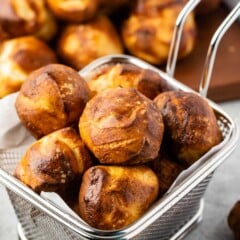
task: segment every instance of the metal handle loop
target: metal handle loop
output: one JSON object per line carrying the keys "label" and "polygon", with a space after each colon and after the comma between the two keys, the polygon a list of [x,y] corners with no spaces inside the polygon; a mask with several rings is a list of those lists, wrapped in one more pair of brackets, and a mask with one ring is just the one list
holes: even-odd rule
{"label": "metal handle loop", "polygon": [[211,40],[210,45],[208,49],[207,56],[205,62],[202,76],[199,89],[199,92],[201,96],[206,97],[207,95],[208,90],[212,73],[216,55],[219,44],[222,38],[226,32],[231,26],[238,17],[239,17],[240,13],[240,2],[239,2],[228,15],[218,28],[214,34]]}
{"label": "metal handle loop", "polygon": [[184,7],[181,11],[177,18],[174,29],[173,33],[173,37],[171,43],[168,57],[167,62],[166,68],[166,72],[169,76],[173,77],[174,76],[177,59],[178,54],[179,50],[180,43],[182,35],[183,27],[187,18],[189,15],[201,1],[202,0],[190,0]]}

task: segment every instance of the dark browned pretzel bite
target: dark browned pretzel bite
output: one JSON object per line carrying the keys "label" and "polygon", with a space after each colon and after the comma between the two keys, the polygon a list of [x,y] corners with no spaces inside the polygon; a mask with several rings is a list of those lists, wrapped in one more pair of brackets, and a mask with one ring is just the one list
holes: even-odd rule
{"label": "dark browned pretzel bite", "polygon": [[152,101],[133,88],[116,88],[103,91],[92,98],[87,104],[80,118],[79,124],[80,134],[84,142],[91,151],[102,164],[126,164],[128,165],[144,163],[152,160],[156,158],[161,145],[164,128],[162,117],[156,106],[154,105]]}
{"label": "dark browned pretzel bite", "polygon": [[158,180],[155,174],[150,168],[142,166],[95,166],[88,169],[84,174],[82,183],[80,188],[79,199],[79,204],[80,216],[88,223],[92,226],[101,229],[109,230],[118,229],[128,225],[140,218],[143,214],[152,204],[156,199],[158,195]]}
{"label": "dark browned pretzel bite", "polygon": [[74,180],[78,180],[86,169],[92,165],[90,156],[88,152],[76,131],[69,127],[67,128],[61,129],[50,134],[33,143],[27,150],[18,164],[14,175],[20,180],[36,192],[47,191],[64,192]]}
{"label": "dark browned pretzel bite", "polygon": [[165,146],[160,149],[164,148],[164,150],[160,150],[158,157],[152,161],[148,164],[151,168],[156,174],[159,180],[159,197],[162,197],[169,189],[180,173],[185,169],[184,166],[175,159],[169,154],[165,152]]}
{"label": "dark browned pretzel bite", "polygon": [[222,136],[214,112],[205,99],[194,93],[179,91],[169,91],[158,95],[154,100],[162,114],[164,122],[166,140],[177,158],[178,159],[188,166],[196,161],[211,148],[221,142]]}
{"label": "dark browned pretzel bite", "polygon": [[155,72],[151,70],[147,69],[143,69],[134,65],[130,63],[115,63],[111,64],[108,64],[101,67],[95,72],[91,74],[87,77],[88,83],[93,95],[94,95],[108,89],[120,87],[129,88],[136,88],[140,92],[149,98],[153,99],[160,93],[168,89],[166,82],[162,77]]}
{"label": "dark browned pretzel bite", "polygon": [[60,64],[49,64],[31,73],[27,80],[23,83],[15,104],[18,115],[21,120],[23,125],[37,138],[39,138],[52,132],[78,122],[80,116],[90,95],[90,91],[87,84],[81,76],[73,69],[67,66]]}
{"label": "dark browned pretzel bite", "polygon": [[228,224],[230,228],[233,232],[235,237],[235,240],[240,240],[240,201],[237,201],[232,208],[229,213],[228,217],[227,221],[228,219]]}

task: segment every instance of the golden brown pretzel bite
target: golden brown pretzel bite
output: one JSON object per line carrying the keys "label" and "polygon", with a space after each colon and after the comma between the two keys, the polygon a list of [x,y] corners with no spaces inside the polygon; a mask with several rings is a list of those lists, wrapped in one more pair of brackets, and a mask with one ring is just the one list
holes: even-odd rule
{"label": "golden brown pretzel bite", "polygon": [[49,40],[53,37],[56,32],[56,24],[55,20],[45,5],[45,0],[1,0],[0,7],[0,41],[2,40],[28,35],[36,35],[44,40]]}
{"label": "golden brown pretzel bite", "polygon": [[63,20],[67,21],[76,22],[82,22],[88,20],[92,18],[96,15],[98,8],[98,0],[50,0],[46,0],[48,4],[49,7],[56,17]]}
{"label": "golden brown pretzel bite", "polygon": [[128,88],[130,87],[135,88],[150,99],[154,99],[158,94],[168,89],[166,82],[162,77],[153,71],[148,69],[143,69],[134,65],[130,63],[114,63],[105,65],[100,68],[94,73],[92,73],[88,79],[89,86],[93,94],[99,93],[107,89],[121,87]]}
{"label": "golden brown pretzel bite", "polygon": [[164,136],[167,141],[169,146],[171,146],[170,150],[176,154],[177,158],[188,166],[192,164],[211,148],[219,143],[222,138],[221,132],[217,123],[217,120],[212,109],[206,100],[194,93],[179,91],[168,91],[158,95],[154,100],[162,114],[166,131]]}
{"label": "golden brown pretzel bite", "polygon": [[[130,14],[129,18],[125,20],[121,28],[122,38],[125,46],[129,51],[132,54],[153,64],[159,65],[166,62],[169,52],[170,45],[176,20],[184,5],[183,1],[178,1],[138,0],[134,11]],[[190,14],[186,21],[185,25],[184,25],[182,38],[180,44],[179,54],[178,58],[182,58],[188,55],[192,50],[194,46],[195,40],[196,28],[193,14]]]}
{"label": "golden brown pretzel bite", "polygon": [[23,84],[15,104],[17,112],[24,126],[37,138],[39,138],[61,128],[77,123],[87,101],[88,101],[90,93],[87,83],[80,76],[75,70],[67,66],[60,64],[50,64],[31,73],[27,80]]}
{"label": "golden brown pretzel bite", "polygon": [[156,158],[161,145],[164,128],[161,114],[151,100],[143,95],[135,89],[131,88],[116,88],[103,91],[92,98],[86,106],[80,118],[79,126],[81,137],[88,147],[102,164],[131,164],[138,164],[147,162]]}
{"label": "golden brown pretzel bite", "polygon": [[85,147],[79,136],[74,129],[69,127],[67,128],[61,129],[50,134],[33,143],[27,150],[18,165],[15,171],[15,176],[24,183],[37,192],[44,191],[65,191],[69,184],[80,177],[86,169],[92,165],[91,159],[86,148]]}
{"label": "golden brown pretzel bite", "polygon": [[40,40],[35,37],[27,36],[29,37],[21,37],[8,40],[5,41],[0,44],[0,86],[0,98],[19,90],[22,84],[27,78],[30,73],[35,70],[48,64],[57,62],[56,55],[52,49],[47,46],[44,42]]}
{"label": "golden brown pretzel bite", "polygon": [[58,53],[65,63],[70,66],[78,70],[79,70],[97,58],[110,54],[116,54],[124,52],[118,35],[114,26],[109,19],[105,16],[99,16],[91,21],[81,24],[71,24],[66,26],[62,33],[58,42]]}
{"label": "golden brown pretzel bite", "polygon": [[80,216],[88,223],[92,226],[101,229],[112,230],[121,228],[130,224],[142,216],[145,211],[149,208],[156,199],[158,194],[158,180],[155,174],[150,168],[141,166],[134,166],[130,167],[122,166],[95,166],[88,169],[84,174],[82,183],[80,188],[79,203]]}

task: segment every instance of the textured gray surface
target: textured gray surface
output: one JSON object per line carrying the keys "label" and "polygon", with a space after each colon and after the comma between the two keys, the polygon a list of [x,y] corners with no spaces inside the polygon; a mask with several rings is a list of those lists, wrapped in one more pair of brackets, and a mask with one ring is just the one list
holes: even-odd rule
{"label": "textured gray surface", "polygon": [[[240,190],[239,186],[240,178],[240,144],[239,144],[234,152],[216,171],[205,195],[205,206],[203,216],[203,221],[184,239],[189,240],[233,240],[232,234],[227,225],[227,216],[231,208],[236,201],[240,199]],[[0,240],[17,240],[16,225],[17,221],[4,188],[0,185]],[[240,125],[240,100],[236,101],[233,101],[221,104],[222,108]]]}
{"label": "textured gray surface", "polygon": [[16,221],[17,223],[16,217],[14,213],[14,211],[10,203],[5,189],[0,185],[0,229],[0,240],[17,240],[17,236]]}

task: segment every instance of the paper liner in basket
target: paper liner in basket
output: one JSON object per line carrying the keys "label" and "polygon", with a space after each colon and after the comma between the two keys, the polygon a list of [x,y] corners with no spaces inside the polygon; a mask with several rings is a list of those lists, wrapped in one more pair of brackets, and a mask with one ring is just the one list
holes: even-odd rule
{"label": "paper liner in basket", "polygon": [[23,127],[17,114],[15,108],[15,104],[16,98],[18,93],[8,95],[0,100],[0,150],[14,148],[29,145],[32,141],[33,143],[34,139],[27,130]]}
{"label": "paper liner in basket", "polygon": [[[9,151],[9,150],[14,151],[25,149],[35,140],[25,128],[21,123],[16,112],[15,107],[15,101],[18,93],[14,93],[0,100],[0,126],[1,124],[0,133],[0,152]],[[193,173],[197,169],[214,153],[219,150],[226,141],[226,138],[223,142],[214,147],[187,169],[181,172],[177,178],[169,189],[166,194],[170,193],[177,186]],[[59,207],[63,211],[68,214],[78,219],[82,222],[82,220],[78,217],[74,211],[69,208],[67,204],[63,201],[59,195],[55,193],[50,193],[42,192],[41,197],[52,204]]]}

